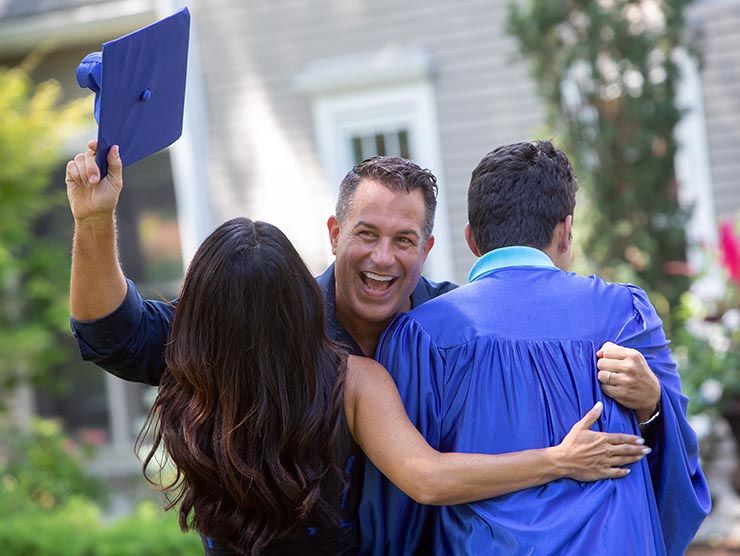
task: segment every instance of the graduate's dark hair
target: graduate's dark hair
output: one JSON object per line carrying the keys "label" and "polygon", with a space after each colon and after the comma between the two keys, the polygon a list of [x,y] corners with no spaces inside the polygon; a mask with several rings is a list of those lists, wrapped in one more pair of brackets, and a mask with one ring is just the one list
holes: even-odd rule
{"label": "graduate's dark hair", "polygon": [[403,158],[390,156],[376,156],[365,160],[356,165],[346,174],[341,183],[335,211],[335,215],[340,222],[344,222],[351,212],[356,190],[362,179],[366,179],[375,181],[394,191],[403,191],[407,193],[416,190],[420,190],[423,196],[425,205],[425,214],[424,233],[427,238],[432,234],[436,210],[438,189],[436,177],[430,170],[422,168],[412,161]]}
{"label": "graduate's dark hair", "polygon": [[485,155],[472,173],[468,194],[468,220],[476,243],[482,254],[500,247],[522,245],[542,249],[550,244],[555,227],[574,211],[577,181],[567,156],[549,141],[534,141],[517,143],[501,146]]}
{"label": "graduate's dark hair", "polygon": [[270,224],[237,218],[222,224],[202,243],[189,266],[175,312],[166,353],[166,366],[156,399],[137,443],[137,449],[154,438],[144,462],[144,474],[154,482],[168,460],[174,463],[176,476],[162,486],[168,497],[167,510],[180,503],[179,520],[183,531],[190,527],[241,554],[258,554],[271,541],[292,535],[312,524],[339,523],[338,500],[321,488],[324,483],[343,484],[343,475],[335,460],[343,416],[343,387],[348,355],[327,337],[324,305],[319,286],[284,233]]}

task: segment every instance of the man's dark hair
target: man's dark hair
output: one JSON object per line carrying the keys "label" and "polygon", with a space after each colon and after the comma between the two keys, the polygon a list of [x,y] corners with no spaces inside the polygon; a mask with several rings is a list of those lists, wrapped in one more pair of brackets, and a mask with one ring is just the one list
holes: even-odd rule
{"label": "man's dark hair", "polygon": [[550,244],[555,227],[574,211],[577,181],[567,156],[549,141],[517,143],[501,146],[485,155],[473,172],[468,192],[468,219],[476,243],[482,254],[500,247],[522,245],[541,249]]}
{"label": "man's dark hair", "polygon": [[424,227],[424,233],[427,238],[432,233],[437,202],[437,196],[438,188],[435,177],[430,170],[422,168],[412,161],[400,157],[382,156],[377,156],[365,160],[353,167],[342,180],[335,211],[337,219],[341,222],[345,221],[351,210],[356,190],[361,180],[366,179],[376,181],[392,190],[409,192],[420,189],[424,199],[426,212]]}

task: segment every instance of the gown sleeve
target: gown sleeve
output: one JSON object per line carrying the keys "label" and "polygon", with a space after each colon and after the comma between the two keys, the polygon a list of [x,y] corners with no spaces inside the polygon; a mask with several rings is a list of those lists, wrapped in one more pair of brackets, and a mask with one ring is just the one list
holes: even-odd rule
{"label": "gown sleeve", "polygon": [[697,438],[687,419],[688,398],[682,393],[680,378],[662,327],[662,322],[644,291],[636,286],[628,285],[632,298],[634,309],[633,317],[622,329],[614,343],[639,350],[661,383],[661,414],[654,425],[653,433],[655,440],[652,453],[647,457],[666,548],[669,555],[682,555],[711,507],[710,495],[706,481],[699,464],[699,454]]}
{"label": "gown sleeve", "polygon": [[[433,447],[438,449],[443,409],[443,355],[420,325],[406,315],[401,315],[388,328],[381,339],[375,358],[387,368],[396,383],[410,420]],[[430,542],[433,507],[418,504],[393,485],[371,462],[367,460],[359,512],[359,522],[363,555],[412,555]]]}
{"label": "gown sleeve", "polygon": [[99,319],[89,321],[71,320],[71,327],[83,359],[91,362],[124,380],[152,385],[158,385],[165,368],[165,347],[177,301],[170,302],[142,299],[132,281],[127,279],[128,287],[127,294],[120,306],[110,314]]}

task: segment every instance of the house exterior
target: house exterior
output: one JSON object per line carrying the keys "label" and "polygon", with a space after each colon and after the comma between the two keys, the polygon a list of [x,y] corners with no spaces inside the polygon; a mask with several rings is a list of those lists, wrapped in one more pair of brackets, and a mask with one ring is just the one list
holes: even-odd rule
{"label": "house exterior", "polygon": [[[373,154],[396,154],[412,158],[439,176],[440,200],[435,228],[437,241],[424,271],[432,278],[464,281],[473,259],[461,233],[466,222],[466,193],[470,172],[481,157],[497,145],[537,137],[545,113],[524,61],[517,56],[515,42],[505,31],[507,0],[411,0],[401,3],[388,0],[336,0],[216,1],[192,0],[188,6],[192,15],[190,61],[184,135],[172,148],[127,169],[119,219],[124,267],[148,295],[174,295],[183,264],[213,226],[239,214],[274,223],[284,230],[316,273],[332,261],[326,226],[342,176],[354,163]],[[700,69],[687,62],[681,101],[690,111],[679,135],[684,146],[677,162],[683,198],[696,207],[690,234],[695,245],[716,245],[717,222],[738,215],[740,200],[740,0],[700,0],[688,14],[705,55]],[[70,96],[87,95],[74,82],[74,68],[86,53],[100,49],[100,44],[183,8],[181,0],[6,0],[0,3],[0,64],[14,64],[39,47],[46,54],[35,76],[58,78]],[[76,432],[103,428],[100,472],[126,474],[139,469],[130,449],[152,390],[123,382],[87,367],[79,386],[96,390],[97,409],[88,427],[83,416],[65,417]],[[26,409],[54,415],[56,405],[30,396]],[[73,394],[64,411],[80,405]],[[96,134],[91,116],[90,138]],[[84,146],[84,138],[69,153]]]}
{"label": "house exterior", "polygon": [[702,52],[701,89],[704,107],[706,139],[712,190],[717,220],[737,219],[740,208],[740,123],[740,2],[723,0],[697,3],[691,14],[691,21],[698,33],[699,46]]}

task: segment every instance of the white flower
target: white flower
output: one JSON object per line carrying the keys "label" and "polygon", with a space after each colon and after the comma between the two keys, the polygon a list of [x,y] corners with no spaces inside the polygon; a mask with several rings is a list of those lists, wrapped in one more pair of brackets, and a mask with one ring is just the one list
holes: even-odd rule
{"label": "white flower", "polygon": [[[707,276],[698,279],[690,286],[691,297],[690,301],[693,309],[697,309],[697,305],[709,305],[714,306],[717,302],[723,298],[726,288],[723,281],[715,271]],[[692,309],[692,314],[697,314],[701,318],[706,315],[706,312],[696,313]]]}
{"label": "white flower", "polygon": [[731,340],[723,332],[720,327],[716,327],[709,335],[707,339],[712,349],[716,352],[721,354],[725,354],[731,349]]}
{"label": "white flower", "polygon": [[721,398],[724,391],[724,387],[722,383],[715,379],[706,379],[701,385],[699,391],[701,396],[707,403],[712,404],[716,403]]}
{"label": "white flower", "polygon": [[735,331],[740,329],[740,309],[733,308],[725,312],[721,320],[724,325],[731,331]]}
{"label": "white flower", "polygon": [[689,423],[696,433],[699,438],[703,438],[707,437],[710,433],[712,428],[712,420],[708,415],[704,414],[700,414],[689,417]]}

